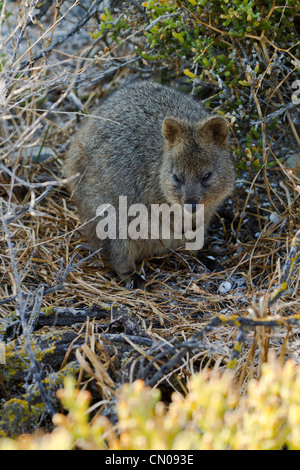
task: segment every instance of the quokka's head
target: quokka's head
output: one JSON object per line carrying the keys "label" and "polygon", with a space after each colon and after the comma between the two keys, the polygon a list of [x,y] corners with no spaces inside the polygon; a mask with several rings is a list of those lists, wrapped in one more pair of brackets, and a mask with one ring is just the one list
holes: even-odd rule
{"label": "quokka's head", "polygon": [[191,204],[192,211],[196,209],[196,204],[204,204],[204,207],[210,207],[214,210],[233,190],[235,178],[234,167],[231,156],[227,148],[228,127],[225,119],[218,116],[211,116],[197,123],[186,122],[172,117],[166,117],[163,122],[162,131],[165,141],[163,161],[160,183],[165,196],[169,204]]}

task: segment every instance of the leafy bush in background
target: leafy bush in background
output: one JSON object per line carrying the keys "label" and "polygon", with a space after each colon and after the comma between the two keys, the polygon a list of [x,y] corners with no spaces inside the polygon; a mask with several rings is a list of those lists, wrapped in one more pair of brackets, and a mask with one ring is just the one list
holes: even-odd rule
{"label": "leafy bush in background", "polygon": [[300,369],[290,360],[283,367],[281,363],[273,359],[262,366],[262,374],[260,380],[252,379],[248,384],[246,393],[242,398],[233,383],[233,375],[229,373],[212,378],[206,373],[196,374],[190,381],[188,395],[184,397],[178,393],[174,393],[168,409],[160,399],[160,392],[156,389],[147,388],[142,381],[137,381],[132,385],[127,384],[121,389],[117,404],[118,423],[116,428],[103,416],[94,417],[89,423],[88,412],[90,397],[89,392],[75,390],[73,381],[69,379],[59,394],[62,404],[70,411],[67,416],[59,414],[54,416],[56,427],[53,432],[42,437],[20,436],[16,441],[8,439],[0,439],[0,449],[71,449],[77,447],[84,449],[139,450],[197,450],[228,449],[239,450],[253,449],[258,450],[285,449],[300,449]]}
{"label": "leafy bush in background", "polygon": [[[148,19],[148,25],[143,23],[143,18],[141,14],[139,26],[145,37],[145,41],[136,41],[135,51],[150,68],[155,63],[156,68],[175,72],[177,75],[184,74],[193,82],[196,94],[198,88],[201,93],[203,85],[211,87],[211,97],[206,99],[206,106],[219,107],[231,122],[235,140],[233,149],[236,155],[242,157],[238,164],[242,169],[251,164],[256,170],[273,162],[268,162],[265,139],[273,140],[274,130],[277,123],[293,105],[292,99],[293,91],[292,84],[299,78],[300,68],[298,59],[300,50],[299,45],[300,36],[293,22],[300,13],[300,3],[296,0],[283,1],[223,0],[150,0],[143,3]],[[105,35],[119,45],[130,32],[137,31],[136,18],[127,14],[114,21],[109,11],[103,15],[99,31],[94,36]],[[266,116],[266,127],[261,128],[258,124]]]}

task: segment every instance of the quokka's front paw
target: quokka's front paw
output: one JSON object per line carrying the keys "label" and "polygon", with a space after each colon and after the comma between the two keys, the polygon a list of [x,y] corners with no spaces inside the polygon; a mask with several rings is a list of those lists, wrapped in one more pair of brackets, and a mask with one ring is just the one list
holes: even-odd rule
{"label": "quokka's front paw", "polygon": [[126,288],[130,290],[136,289],[145,290],[149,290],[147,286],[146,288],[146,281],[143,277],[136,273],[134,273],[126,278],[124,281]]}

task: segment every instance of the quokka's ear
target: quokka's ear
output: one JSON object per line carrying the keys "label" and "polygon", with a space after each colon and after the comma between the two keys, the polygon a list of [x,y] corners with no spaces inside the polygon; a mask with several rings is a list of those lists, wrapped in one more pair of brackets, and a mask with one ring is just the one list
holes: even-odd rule
{"label": "quokka's ear", "polygon": [[199,132],[208,139],[212,141],[216,142],[222,146],[226,145],[228,134],[228,126],[227,122],[223,117],[217,116],[210,116],[204,123],[200,125]]}
{"label": "quokka's ear", "polygon": [[182,136],[183,130],[179,122],[174,118],[165,118],[163,122],[162,128],[162,132],[167,141],[172,144],[179,138]]}

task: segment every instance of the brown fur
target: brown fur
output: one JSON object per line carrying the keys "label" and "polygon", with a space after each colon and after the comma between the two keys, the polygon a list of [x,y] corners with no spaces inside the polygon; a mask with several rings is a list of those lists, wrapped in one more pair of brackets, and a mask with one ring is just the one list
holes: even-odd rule
{"label": "brown fur", "polygon": [[85,235],[94,249],[102,248],[101,255],[104,261],[110,264],[121,279],[131,280],[137,268],[137,264],[145,258],[167,252],[169,248],[174,249],[184,244],[184,234],[182,240],[176,240],[172,237],[163,243],[159,240],[99,240],[96,234],[96,210],[99,204],[110,203],[117,209],[120,195],[128,197],[128,205],[136,203],[144,204],[148,208],[153,204],[193,203],[204,204],[205,210],[205,226],[207,227],[215,210],[234,189],[234,167],[226,145],[228,131],[226,121],[219,116],[211,115],[196,101],[176,91],[153,82],[139,82],[120,89],[104,101],[73,140],[66,159],[65,171],[66,177],[79,173],[79,177],[70,183],[70,191],[78,207],[80,216],[83,223],[90,221],[85,228]]}

